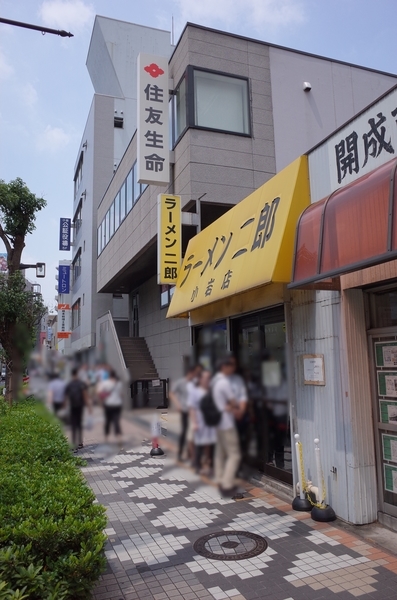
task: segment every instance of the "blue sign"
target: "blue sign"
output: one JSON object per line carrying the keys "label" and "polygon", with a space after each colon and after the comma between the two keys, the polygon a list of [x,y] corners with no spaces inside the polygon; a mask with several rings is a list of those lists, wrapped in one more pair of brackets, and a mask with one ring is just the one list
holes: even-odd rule
{"label": "blue sign", "polygon": [[60,218],[60,231],[59,250],[64,251],[69,251],[71,244],[71,218]]}
{"label": "blue sign", "polygon": [[68,294],[70,291],[70,265],[61,265],[60,263],[59,268],[59,279],[58,292],[61,294]]}

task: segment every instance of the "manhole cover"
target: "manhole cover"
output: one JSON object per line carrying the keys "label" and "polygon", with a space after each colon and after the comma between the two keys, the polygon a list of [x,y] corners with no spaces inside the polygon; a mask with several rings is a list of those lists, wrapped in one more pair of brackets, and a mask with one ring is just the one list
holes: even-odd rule
{"label": "manhole cover", "polygon": [[232,532],[220,532],[207,535],[200,538],[193,545],[194,550],[199,554],[207,558],[225,561],[239,560],[251,558],[260,554],[266,550],[268,546],[267,542],[263,537],[250,532],[234,531]]}

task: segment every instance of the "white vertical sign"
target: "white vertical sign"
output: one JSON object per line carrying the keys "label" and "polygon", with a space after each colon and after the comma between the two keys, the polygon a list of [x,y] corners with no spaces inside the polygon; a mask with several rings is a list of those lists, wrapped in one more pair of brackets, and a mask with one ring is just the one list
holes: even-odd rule
{"label": "white vertical sign", "polygon": [[138,182],[143,183],[161,185],[167,185],[169,181],[169,114],[168,101],[169,93],[168,58],[141,53],[138,57],[138,87],[137,149]]}

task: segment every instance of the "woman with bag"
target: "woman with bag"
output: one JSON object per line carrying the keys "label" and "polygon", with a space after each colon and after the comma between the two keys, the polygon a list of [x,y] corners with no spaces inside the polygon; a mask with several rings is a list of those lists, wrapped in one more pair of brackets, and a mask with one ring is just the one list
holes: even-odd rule
{"label": "woman with bag", "polygon": [[122,443],[121,436],[122,435],[120,421],[122,406],[122,400],[123,384],[118,378],[114,370],[111,370],[108,378],[99,382],[97,386],[97,395],[104,408],[105,422],[104,429],[105,441],[107,441],[112,423],[113,423],[114,431],[120,445]]}

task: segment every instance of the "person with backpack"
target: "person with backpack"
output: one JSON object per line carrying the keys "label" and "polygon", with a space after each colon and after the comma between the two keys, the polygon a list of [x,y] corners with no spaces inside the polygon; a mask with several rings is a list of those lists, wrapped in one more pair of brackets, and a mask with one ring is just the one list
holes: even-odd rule
{"label": "person with backpack", "polygon": [[236,371],[236,359],[231,355],[223,358],[219,364],[219,369],[212,382],[212,394],[214,402],[221,416],[217,430],[217,439],[215,453],[215,478],[218,484],[222,497],[238,498],[238,494],[235,479],[241,460],[241,456],[238,432],[236,426],[235,418],[239,416],[241,409],[240,404],[235,396],[230,378]]}
{"label": "person with backpack", "polygon": [[[193,466],[198,474],[200,472],[208,476],[212,471],[213,463],[214,447],[216,442],[216,428],[212,425],[207,425],[201,407],[202,399],[209,393],[211,374],[209,370],[203,370],[197,385],[192,391],[188,398],[189,416],[189,420],[192,424],[194,444],[194,457]],[[206,467],[201,472],[203,455],[205,455]]]}
{"label": "person with backpack", "polygon": [[118,377],[115,371],[111,369],[109,374],[109,378],[98,383],[97,388],[97,395],[102,403],[104,408],[105,422],[104,428],[105,442],[107,442],[111,426],[113,424],[116,437],[120,446],[122,446],[122,434],[120,422],[123,400],[123,383]]}
{"label": "person with backpack", "polygon": [[74,448],[74,452],[76,452],[83,447],[83,427],[82,423],[84,407],[88,406],[91,415],[92,409],[89,399],[87,385],[79,379],[79,369],[76,367],[72,369],[72,379],[67,385],[64,392],[65,397],[69,403],[70,413],[70,422],[72,433],[72,443]]}

